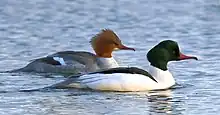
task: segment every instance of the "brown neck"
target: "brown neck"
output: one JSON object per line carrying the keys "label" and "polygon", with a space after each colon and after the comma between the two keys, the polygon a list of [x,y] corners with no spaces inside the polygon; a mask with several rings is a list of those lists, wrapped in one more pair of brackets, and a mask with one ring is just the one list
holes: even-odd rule
{"label": "brown neck", "polygon": [[96,55],[99,57],[107,58],[111,58],[112,56],[112,52],[107,52],[103,53],[99,52],[96,52]]}

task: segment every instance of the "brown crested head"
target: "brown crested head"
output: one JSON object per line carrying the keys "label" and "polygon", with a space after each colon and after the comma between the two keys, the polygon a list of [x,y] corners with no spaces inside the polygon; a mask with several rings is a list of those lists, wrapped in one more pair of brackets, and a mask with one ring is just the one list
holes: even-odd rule
{"label": "brown crested head", "polygon": [[112,57],[112,52],[115,50],[134,50],[132,51],[136,50],[134,48],[130,48],[122,44],[121,40],[119,38],[112,30],[108,29],[103,29],[103,30],[92,38],[90,42],[93,48],[96,53],[97,56],[100,57],[105,57],[107,58]]}

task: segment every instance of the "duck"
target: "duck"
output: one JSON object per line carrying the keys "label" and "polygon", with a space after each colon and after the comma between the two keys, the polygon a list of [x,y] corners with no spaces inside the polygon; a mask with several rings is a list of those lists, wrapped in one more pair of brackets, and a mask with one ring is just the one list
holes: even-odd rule
{"label": "duck", "polygon": [[28,72],[47,73],[51,73],[72,74],[76,74],[83,73],[94,72],[100,69],[105,69],[119,67],[119,65],[113,57],[112,55],[113,51],[118,50],[130,50],[135,51],[135,49],[124,45],[118,36],[113,30],[109,29],[102,29],[99,33],[92,37],[90,43],[95,53],[92,53],[84,51],[63,51],[52,54],[45,57],[39,58],[32,61],[27,65],[25,67],[18,69],[10,71],[13,72]]}
{"label": "duck", "polygon": [[52,88],[70,88],[89,89],[101,91],[120,91],[129,92],[135,91],[135,92],[139,91],[162,90],[167,89],[175,85],[175,80],[173,76],[167,67],[168,63],[168,62],[175,61],[185,60],[189,59],[193,59],[198,60],[198,58],[194,56],[188,56],[180,52],[180,50],[177,42],[172,40],[165,40],[163,41],[162,41],[150,50],[147,54],[147,58],[150,63],[149,69],[150,70],[146,71],[143,69],[136,67],[119,67],[102,70],[95,72],[85,74],[73,75],[71,76],[67,79],[59,83],[49,86]]}

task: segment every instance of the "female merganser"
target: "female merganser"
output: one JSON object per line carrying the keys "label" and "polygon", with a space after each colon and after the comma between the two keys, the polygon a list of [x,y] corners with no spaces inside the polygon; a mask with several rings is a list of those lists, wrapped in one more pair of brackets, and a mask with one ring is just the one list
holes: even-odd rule
{"label": "female merganser", "polygon": [[175,84],[175,81],[172,75],[167,68],[167,65],[169,61],[176,61],[188,59],[193,59],[198,60],[197,57],[189,56],[187,56],[181,53],[178,46],[177,42],[170,40],[166,40],[161,42],[150,50],[147,55],[147,58],[150,63],[150,66],[149,73],[145,70],[134,67],[123,67],[113,68],[87,74],[75,76],[72,76],[68,79],[60,83],[50,86],[53,88],[87,88],[95,90],[114,91],[139,91],[154,90],[165,89],[169,88]]}
{"label": "female merganser", "polygon": [[98,71],[96,70],[103,69],[114,68],[119,66],[118,64],[112,56],[112,52],[115,50],[135,50],[134,48],[130,48],[122,44],[121,40],[119,38],[112,30],[108,29],[104,29],[99,33],[92,38],[90,42],[95,52],[95,54],[89,52],[79,51],[64,51],[53,54],[46,57],[41,58],[33,60],[32,62],[23,68],[15,70],[12,70],[12,72],[31,72],[46,73],[44,72],[51,73],[60,73],[69,74],[84,73]]}

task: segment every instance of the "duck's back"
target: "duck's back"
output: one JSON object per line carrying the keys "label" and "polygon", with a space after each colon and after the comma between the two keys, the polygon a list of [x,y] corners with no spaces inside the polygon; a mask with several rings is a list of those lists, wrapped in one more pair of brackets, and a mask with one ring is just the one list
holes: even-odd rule
{"label": "duck's back", "polygon": [[95,54],[89,52],[79,51],[61,51],[63,52],[58,52],[50,55],[46,57],[55,57],[64,58],[62,59],[66,62],[65,63],[69,65],[69,64],[73,64],[80,63],[84,65],[88,65],[96,62],[97,58]]}

